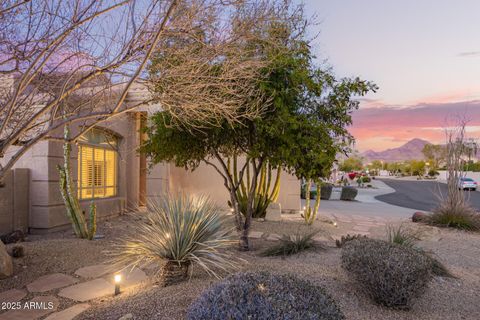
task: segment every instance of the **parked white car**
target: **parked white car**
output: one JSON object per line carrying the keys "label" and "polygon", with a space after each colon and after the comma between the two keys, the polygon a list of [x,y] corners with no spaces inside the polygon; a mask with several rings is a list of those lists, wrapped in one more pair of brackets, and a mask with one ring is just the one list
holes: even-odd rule
{"label": "parked white car", "polygon": [[466,178],[460,178],[458,184],[458,188],[464,190],[470,190],[475,191],[477,188],[477,182],[470,178],[464,177]]}

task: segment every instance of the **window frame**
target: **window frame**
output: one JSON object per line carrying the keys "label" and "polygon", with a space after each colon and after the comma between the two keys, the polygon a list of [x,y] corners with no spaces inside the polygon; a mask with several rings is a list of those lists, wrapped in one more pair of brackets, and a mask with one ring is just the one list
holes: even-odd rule
{"label": "window frame", "polygon": [[[119,156],[117,148],[112,146],[100,145],[95,143],[91,143],[87,141],[82,141],[77,144],[78,151],[77,170],[78,168],[77,193],[80,201],[85,201],[99,199],[104,199],[113,198],[118,196],[118,158]],[[82,187],[82,165],[83,161],[82,156],[82,147],[92,148],[92,164],[93,162],[92,181],[93,185],[90,187]],[[103,151],[103,177],[104,185],[98,187],[94,186],[95,174],[95,150],[99,150]],[[107,185],[107,171],[106,157],[107,151],[112,151],[114,154],[114,167],[113,186]],[[108,132],[97,128],[94,130],[97,130],[103,134],[113,136],[116,140],[117,147],[119,142],[117,137]],[[91,190],[91,196],[83,197],[82,192],[85,190]],[[104,196],[109,188],[113,188],[113,195]],[[103,196],[97,196],[95,191],[103,188]]]}

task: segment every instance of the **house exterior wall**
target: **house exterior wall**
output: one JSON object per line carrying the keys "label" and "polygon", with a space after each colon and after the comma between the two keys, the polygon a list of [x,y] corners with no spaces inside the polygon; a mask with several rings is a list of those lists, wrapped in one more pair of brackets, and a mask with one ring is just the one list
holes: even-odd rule
{"label": "house exterior wall", "polygon": [[[167,190],[173,193],[184,192],[190,195],[207,195],[221,207],[227,209],[228,205],[229,195],[224,185],[223,179],[217,171],[213,167],[202,164],[194,171],[189,171],[182,168],[176,167],[172,164],[161,164],[153,167],[151,171],[156,177],[152,179],[149,174],[147,189],[150,198],[161,194],[163,190]],[[280,192],[278,201],[284,211],[299,211],[301,207],[300,201],[300,181],[295,177],[283,171],[281,178]],[[167,183],[168,180],[168,188],[161,183]]]}
{"label": "house exterior wall", "polygon": [[[14,169],[25,168],[28,172],[27,182],[17,184],[15,193],[26,195],[26,199],[16,201],[23,204],[22,209],[25,217],[24,221],[31,233],[41,233],[70,228],[70,223],[66,215],[65,208],[59,188],[59,177],[57,166],[63,164],[63,143],[59,140],[40,141],[32,147],[16,162]],[[138,208],[140,187],[140,157],[137,150],[140,142],[140,118],[137,113],[130,113],[115,118],[108,122],[103,123],[96,127],[108,129],[119,137],[118,145],[117,196],[95,200],[97,207],[97,215],[99,220],[109,216],[119,214],[127,210],[134,210]],[[224,186],[221,176],[211,167],[203,164],[193,172],[166,163],[156,165],[149,168],[146,178],[146,200],[151,199],[168,192],[172,193],[185,192],[192,195],[204,194],[209,196],[220,206],[226,209],[229,196]],[[282,174],[279,201],[284,211],[300,211],[300,181],[287,173]],[[78,147],[73,144],[71,155],[72,176],[77,184]],[[11,219],[7,221],[0,220],[0,234],[5,232],[2,228],[11,229]],[[81,205],[87,213],[90,204],[90,200],[81,201]],[[10,197],[1,200],[6,203],[5,208],[11,206]],[[72,136],[78,128],[72,128]],[[9,160],[5,158],[0,160],[4,162]]]}
{"label": "house exterior wall", "polygon": [[[63,165],[63,142],[55,140],[40,141],[24,154],[15,165],[14,168],[26,168],[30,169],[29,198],[29,229],[31,233],[40,233],[69,228],[70,224],[65,212],[65,208],[59,188],[59,177],[57,165]],[[109,216],[121,213],[128,207],[133,208],[138,201],[138,174],[139,158],[137,152],[138,142],[138,134],[136,118],[130,114],[126,114],[109,122],[102,123],[101,127],[105,128],[118,135],[119,139],[118,151],[117,184],[117,196],[94,200],[97,207],[97,216],[99,220]],[[73,144],[71,156],[72,177],[76,185],[78,173],[78,147]],[[85,200],[80,202],[83,209],[87,212],[91,200]],[[76,128],[72,128],[73,135]]]}
{"label": "house exterior wall", "polygon": [[28,231],[29,216],[29,169],[18,169],[20,168],[8,171],[3,180],[4,185],[0,190],[0,234],[6,234],[16,230],[20,230],[24,232]]}

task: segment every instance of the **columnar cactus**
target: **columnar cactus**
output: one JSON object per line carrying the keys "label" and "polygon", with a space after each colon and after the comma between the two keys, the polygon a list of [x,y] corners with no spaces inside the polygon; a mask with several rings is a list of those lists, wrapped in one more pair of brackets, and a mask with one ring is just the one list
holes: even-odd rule
{"label": "columnar cactus", "polygon": [[[270,203],[277,201],[279,196],[281,172],[281,168],[276,168],[277,173],[276,174],[275,180],[272,187],[273,170],[276,170],[268,163],[264,163],[261,168],[255,189],[255,193],[253,218],[264,218],[266,214],[266,211]],[[244,214],[246,214],[246,210],[249,190],[251,186],[250,165],[247,164],[245,175],[240,177],[237,168],[237,156],[234,156],[232,161],[233,163],[233,171],[231,173],[235,182],[241,181],[240,186],[237,191],[239,202],[240,211]],[[230,171],[230,158],[228,164]]]}
{"label": "columnar cactus", "polygon": [[70,136],[70,129],[68,125],[65,125],[64,130],[64,139],[65,141],[63,146],[64,166],[57,165],[57,168],[59,172],[60,182],[60,191],[66,207],[67,215],[72,224],[75,234],[80,238],[92,240],[96,232],[96,205],[92,202],[89,211],[89,218],[90,222],[88,226],[84,214],[80,207],[78,197],[73,187],[73,180],[71,176],[70,155],[71,151]]}

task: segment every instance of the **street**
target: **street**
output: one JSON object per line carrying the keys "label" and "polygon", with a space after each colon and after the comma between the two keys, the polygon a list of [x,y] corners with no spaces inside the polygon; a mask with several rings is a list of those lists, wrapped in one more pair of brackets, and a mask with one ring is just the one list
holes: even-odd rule
{"label": "street", "polygon": [[[433,181],[412,181],[388,179],[380,179],[391,188],[395,189],[394,193],[387,194],[376,196],[376,199],[390,204],[413,209],[426,211],[430,211],[438,205],[441,195],[445,196],[447,192],[447,188],[446,184]],[[472,206],[473,206],[478,210],[480,210],[480,192],[474,192],[464,191]]]}

